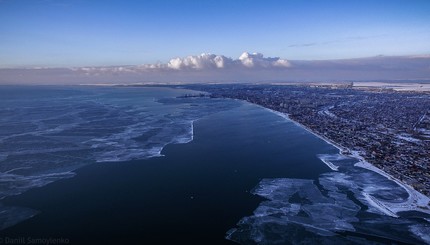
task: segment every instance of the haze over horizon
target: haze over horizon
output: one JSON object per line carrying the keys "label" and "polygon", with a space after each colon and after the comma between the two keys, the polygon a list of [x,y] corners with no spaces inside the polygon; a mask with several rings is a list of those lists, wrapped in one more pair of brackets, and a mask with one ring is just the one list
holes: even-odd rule
{"label": "haze over horizon", "polygon": [[430,79],[430,1],[385,0],[352,2],[348,1],[235,1],[201,1],[197,2],[173,0],[159,1],[12,0],[0,0],[0,84],[31,83],[105,83],[150,82],[242,81],[327,80]]}

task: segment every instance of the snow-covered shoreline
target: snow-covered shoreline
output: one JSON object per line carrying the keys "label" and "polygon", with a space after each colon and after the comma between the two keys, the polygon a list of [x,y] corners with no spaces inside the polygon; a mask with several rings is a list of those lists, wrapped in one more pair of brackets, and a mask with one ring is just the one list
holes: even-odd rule
{"label": "snow-covered shoreline", "polygon": [[[398,217],[397,213],[407,211],[417,211],[430,214],[430,198],[414,189],[407,184],[399,180],[365,160],[358,151],[351,151],[350,149],[343,147],[321,135],[318,134],[309,128],[290,118],[288,114],[276,111],[259,105],[261,107],[269,111],[290,121],[331,145],[338,149],[340,154],[346,157],[356,158],[358,161],[354,166],[366,169],[377,173],[393,181],[400,186],[410,195],[406,201],[398,203],[390,203],[378,200],[367,193],[363,193],[365,197],[367,196],[370,201],[369,203],[388,215],[395,217]],[[325,161],[323,161],[328,167],[335,171],[338,171]],[[348,151],[348,154],[343,153]]]}
{"label": "snow-covered shoreline", "polygon": [[333,146],[339,150],[341,155],[345,155],[341,153],[343,152],[341,151],[349,150],[344,147],[341,146],[327,138],[315,132],[306,126],[290,118],[288,114],[280,112],[261,106],[259,106],[267,110],[284,118],[292,122],[296,125],[304,129],[315,136],[323,140],[329,144]]}
{"label": "snow-covered shoreline", "polygon": [[354,166],[364,168],[377,173],[395,182],[400,186],[408,193],[409,197],[405,202],[397,203],[391,203],[380,201],[383,204],[382,208],[385,208],[394,213],[402,212],[407,211],[417,211],[430,214],[430,208],[429,206],[430,202],[430,198],[419,192],[407,184],[402,182],[384,171],[376,167],[368,162],[356,152],[353,151],[351,156],[359,160]]}

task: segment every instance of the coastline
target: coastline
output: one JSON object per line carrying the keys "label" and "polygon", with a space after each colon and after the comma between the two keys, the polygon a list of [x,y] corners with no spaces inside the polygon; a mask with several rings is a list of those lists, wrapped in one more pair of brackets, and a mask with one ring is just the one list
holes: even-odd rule
{"label": "coastline", "polygon": [[[0,232],[0,236],[15,237],[68,237],[72,243],[155,243],[230,244],[236,243],[225,238],[226,232],[236,225],[239,220],[251,214],[264,199],[249,193],[262,178],[276,178],[286,174],[311,179],[325,172],[326,168],[313,155],[317,154],[321,142],[310,139],[316,146],[312,151],[298,151],[308,145],[306,139],[299,144],[287,138],[285,132],[279,129],[294,128],[292,132],[298,139],[304,131],[282,122],[267,130],[260,130],[277,117],[250,104],[246,104],[241,105],[229,110],[207,116],[193,122],[188,129],[193,129],[193,140],[187,144],[167,144],[162,153],[166,157],[157,157],[141,160],[88,165],[78,170],[75,177],[27,192],[19,196],[8,198],[6,205],[31,207],[41,211],[39,215]],[[293,163],[303,159],[305,170],[299,170],[292,165],[285,165],[286,159]],[[284,150],[286,146],[291,146],[291,152],[299,152],[293,155]],[[247,147],[243,147],[243,142],[248,142]],[[88,236],[87,230],[91,231],[92,236]],[[167,230],[171,236],[164,236]],[[261,132],[253,135],[248,132]],[[88,219],[92,222],[81,222]],[[272,140],[269,145],[267,139]],[[57,223],[66,220],[61,224]]]}
{"label": "coastline", "polygon": [[340,154],[345,155],[341,153],[343,152],[342,151],[346,150],[350,150],[346,148],[341,146],[327,138],[323,136],[318,134],[306,126],[290,118],[290,116],[286,113],[284,113],[267,108],[260,105],[257,105],[263,108],[288,120],[292,122],[296,125],[304,129],[308,132],[321,139],[338,149]]}
{"label": "coastline", "polygon": [[[341,146],[329,139],[315,132],[306,126],[290,118],[288,114],[273,110],[260,105],[256,105],[288,120],[331,145],[339,150],[339,154],[343,156],[357,159],[359,161],[354,166],[366,169],[377,173],[393,181],[404,189],[409,195],[406,201],[397,204],[391,203],[386,203],[380,200],[378,200],[369,194],[365,193],[364,194],[370,201],[369,203],[384,213],[393,217],[398,217],[398,212],[409,211],[417,211],[430,214],[430,198],[416,190],[412,187],[373,165],[363,158],[358,151],[353,151],[345,147]],[[332,171],[337,171],[337,168],[334,168],[321,159]],[[350,154],[345,154],[344,152],[348,152]]]}
{"label": "coastline", "polygon": [[[355,158],[358,162],[354,166],[366,169],[374,172],[385,177],[386,178],[393,181],[405,190],[408,194],[407,200],[398,204],[386,203],[375,198],[366,193],[364,195],[368,200],[373,199],[369,203],[384,213],[397,218],[397,212],[407,211],[411,211],[413,210],[430,214],[430,198],[416,190],[408,184],[403,182],[365,160],[358,151],[353,151],[348,148],[344,147],[322,135],[318,134],[308,127],[290,118],[289,114],[277,111],[245,100],[230,98],[231,99],[237,100],[252,104],[266,110],[292,122],[299,127],[303,129],[326,142],[327,143],[338,149],[340,155],[351,158]],[[338,167],[332,164],[328,164],[325,160],[319,159],[333,171],[338,171]],[[374,198],[378,201],[373,201]]]}

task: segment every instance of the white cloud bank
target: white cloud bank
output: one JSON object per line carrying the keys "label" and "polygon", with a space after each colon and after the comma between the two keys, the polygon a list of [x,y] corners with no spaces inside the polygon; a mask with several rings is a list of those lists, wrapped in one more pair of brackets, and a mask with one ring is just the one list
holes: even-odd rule
{"label": "white cloud bank", "polygon": [[222,55],[217,55],[204,53],[197,56],[188,56],[184,58],[176,58],[172,59],[168,62],[167,67],[175,70],[192,69],[211,69],[215,68],[221,69],[233,63],[233,60]]}
{"label": "white cloud bank", "polygon": [[260,53],[251,53],[245,52],[236,59],[230,58],[222,55],[208,54],[195,55],[171,59],[168,63],[163,63],[123,66],[88,67],[70,68],[54,68],[0,69],[0,84],[21,84],[25,83],[54,84],[112,83],[128,83],[151,82],[158,83],[181,82],[250,82],[273,81],[279,82],[286,81],[316,81],[341,80],[430,80],[430,55],[400,56],[382,56],[353,59],[325,60],[287,60],[276,57],[265,57]]}
{"label": "white cloud bank", "polygon": [[251,53],[244,52],[239,58],[240,63],[244,66],[249,68],[254,67],[262,67],[266,68],[275,67],[289,67],[290,64],[287,60],[283,59],[278,58],[280,57],[272,58],[264,58],[263,54],[259,53],[255,53],[249,54]]}
{"label": "white cloud bank", "polygon": [[82,71],[88,74],[94,74],[110,72],[118,73],[119,72],[143,72],[188,71],[205,71],[227,69],[234,69],[238,70],[245,69],[272,69],[286,68],[290,66],[290,64],[287,60],[276,57],[264,57],[264,55],[260,53],[251,53],[245,52],[237,59],[233,59],[225,56],[206,53],[203,53],[199,55],[192,55],[181,58],[173,58],[167,63],[147,64],[135,66],[96,67],[83,67],[74,69],[77,71]]}
{"label": "white cloud bank", "polygon": [[272,58],[270,57],[266,58],[260,53],[252,53],[244,52],[238,59],[234,59],[226,57],[222,55],[217,55],[204,53],[200,55],[196,56],[188,56],[184,58],[176,58],[172,59],[168,62],[167,67],[175,70],[192,69],[200,70],[203,69],[221,69],[238,68],[236,69],[245,68],[266,68],[285,67],[289,67],[290,65],[288,61],[278,57]]}

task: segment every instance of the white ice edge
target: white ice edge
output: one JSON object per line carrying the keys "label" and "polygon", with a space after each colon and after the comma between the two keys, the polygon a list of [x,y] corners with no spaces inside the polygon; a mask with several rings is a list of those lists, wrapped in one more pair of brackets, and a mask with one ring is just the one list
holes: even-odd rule
{"label": "white ice edge", "polygon": [[[363,168],[377,173],[393,181],[406,190],[409,196],[405,202],[397,203],[389,203],[378,200],[374,197],[370,198],[370,194],[363,192],[363,194],[367,201],[373,206],[386,214],[394,217],[398,217],[397,213],[404,211],[417,211],[430,214],[430,198],[419,192],[407,184],[400,181],[389,174],[368,162],[356,151],[352,151],[344,147],[339,146],[334,142],[316,133],[309,128],[290,118],[288,114],[280,112],[258,105],[256,105],[290,121],[331,145],[338,149],[340,154],[349,157],[355,158],[359,161],[354,166]],[[324,163],[332,169],[337,170],[332,168],[327,162],[321,159]],[[342,153],[346,151],[352,155],[346,155]]]}
{"label": "white ice edge", "polygon": [[387,209],[391,212],[396,214],[403,211],[417,211],[425,213],[430,214],[430,207],[429,209],[430,198],[419,192],[407,184],[404,183],[366,161],[360,156],[358,152],[354,151],[351,151],[353,157],[359,160],[354,166],[364,168],[377,173],[396,183],[401,187],[407,192],[409,196],[407,200],[403,202],[399,203],[391,203],[379,201],[383,206],[374,206],[379,209]]}
{"label": "white ice edge", "polygon": [[333,164],[329,161],[323,158],[319,158],[322,162],[326,164],[328,167],[334,171],[338,171],[338,166],[337,166]]}
{"label": "white ice edge", "polygon": [[389,216],[397,218],[399,216],[383,203],[368,193],[367,192],[363,192],[363,195],[367,202],[378,209],[380,211]]}
{"label": "white ice edge", "polygon": [[[195,119],[190,121],[190,138],[185,139],[183,138],[176,138],[174,139],[170,142],[164,144],[155,151],[150,151],[153,149],[148,150],[142,154],[130,154],[126,157],[113,156],[109,156],[104,158],[95,159],[97,163],[110,162],[120,162],[124,161],[137,160],[153,158],[158,157],[164,157],[165,155],[161,153],[166,146],[170,144],[186,144],[192,142],[194,139],[194,122],[199,120],[201,119]],[[138,157],[133,157],[133,156],[137,156]]]}

